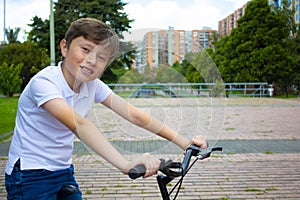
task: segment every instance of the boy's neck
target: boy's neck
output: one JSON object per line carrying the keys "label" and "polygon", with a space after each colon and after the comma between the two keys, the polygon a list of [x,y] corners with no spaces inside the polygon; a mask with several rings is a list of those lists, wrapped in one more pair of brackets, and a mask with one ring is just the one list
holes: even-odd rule
{"label": "boy's neck", "polygon": [[65,79],[70,88],[76,93],[79,93],[81,84],[81,82],[77,81],[76,80],[69,72],[64,65],[64,63],[62,63],[61,68],[62,68],[62,72]]}

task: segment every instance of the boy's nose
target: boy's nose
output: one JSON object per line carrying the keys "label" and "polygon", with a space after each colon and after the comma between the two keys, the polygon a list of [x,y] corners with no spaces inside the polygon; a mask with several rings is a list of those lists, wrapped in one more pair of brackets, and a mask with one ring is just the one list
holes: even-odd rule
{"label": "boy's nose", "polygon": [[94,66],[96,63],[96,53],[92,51],[87,55],[87,56],[85,60],[85,62],[89,64],[90,65]]}

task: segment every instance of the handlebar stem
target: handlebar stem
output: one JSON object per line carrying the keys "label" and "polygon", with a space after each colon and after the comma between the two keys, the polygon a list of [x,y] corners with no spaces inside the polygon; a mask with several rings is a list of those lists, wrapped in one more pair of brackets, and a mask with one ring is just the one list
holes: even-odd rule
{"label": "handlebar stem", "polygon": [[156,176],[157,181],[162,197],[163,200],[170,200],[169,194],[168,193],[167,184],[171,182],[174,178],[172,178],[168,176],[162,175],[164,174],[159,174],[158,176],[157,174],[157,178]]}
{"label": "handlebar stem", "polygon": [[197,156],[199,154],[200,150],[200,148],[194,145],[192,145],[188,147],[186,151],[186,154],[183,161],[182,162],[182,170],[183,170],[182,174],[185,174],[187,169],[188,169],[189,164],[192,156]]}

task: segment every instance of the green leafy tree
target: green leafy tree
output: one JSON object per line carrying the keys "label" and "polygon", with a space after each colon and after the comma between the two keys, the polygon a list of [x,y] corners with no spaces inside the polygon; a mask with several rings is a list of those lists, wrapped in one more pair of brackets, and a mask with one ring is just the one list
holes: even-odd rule
{"label": "green leafy tree", "polygon": [[187,80],[192,83],[216,83],[216,81],[220,81],[222,79],[215,64],[208,53],[205,51],[200,51],[202,52],[190,53],[188,54],[186,59],[189,60],[191,64],[189,66],[186,75]]}
{"label": "green leafy tree", "polygon": [[0,66],[0,90],[3,95],[5,95],[10,98],[11,97],[15,94],[19,93],[20,91],[20,87],[22,82],[22,78],[20,76],[21,70],[23,65],[21,64],[15,65],[13,64],[9,65],[5,62],[1,65]]}
{"label": "green leafy tree", "polygon": [[[36,16],[34,16],[31,21],[32,21],[32,23],[28,25],[33,28],[31,30],[28,34],[27,40],[34,43],[38,43],[39,45],[39,47],[44,48],[48,50],[49,53],[50,51],[50,38],[49,27],[50,29],[49,20],[46,19],[44,20]],[[58,44],[60,43],[57,43],[57,50],[59,46]]]}
{"label": "green leafy tree", "polygon": [[132,69],[128,71],[119,79],[118,84],[136,84],[141,83],[140,76],[141,78],[140,74],[139,74],[137,69]]}
{"label": "green leafy tree", "polygon": [[156,71],[156,75],[154,81],[154,82],[159,83],[185,83],[187,82],[184,76],[173,68],[169,66],[163,65],[159,65]]}
{"label": "green leafy tree", "polygon": [[154,83],[155,73],[155,71],[152,66],[152,69],[148,63],[144,68],[143,74],[142,72],[141,74],[141,79],[140,77],[141,83]]}
{"label": "green leafy tree", "polygon": [[23,65],[21,73],[22,81],[23,79],[21,89],[22,91],[31,78],[35,74],[46,66],[49,65],[50,61],[47,50],[39,47],[36,43],[29,42],[25,42],[23,43],[14,43],[6,45],[5,45],[1,48],[0,49],[0,64],[3,64],[5,62],[11,65],[17,66],[17,65],[21,64]]}
{"label": "green leafy tree", "polygon": [[238,20],[238,27],[232,31],[231,35],[223,38],[219,41],[215,43],[214,61],[216,62],[223,77],[226,82],[250,82],[265,81],[269,83],[275,83],[279,80],[287,79],[291,74],[291,67],[293,60],[286,49],[286,42],[289,37],[290,33],[289,29],[287,25],[288,19],[283,16],[281,12],[274,11],[269,5],[267,0],[253,0],[248,3],[244,16]]}
{"label": "green leafy tree", "polygon": [[[177,60],[172,66],[172,68],[182,75],[182,76],[186,78],[188,70],[188,69],[191,65],[190,61],[189,61],[186,59],[184,59],[180,64]],[[187,54],[189,54],[188,52]]]}
{"label": "green leafy tree", "polygon": [[189,83],[202,83],[204,82],[203,78],[199,72],[193,65],[189,65],[186,76],[186,80],[187,79]]}
{"label": "green leafy tree", "polygon": [[293,41],[291,47],[290,45],[291,51],[292,56],[293,54],[294,62],[294,66],[295,72],[294,70],[295,77],[293,82],[296,87],[297,85],[298,93],[300,93],[300,25],[298,25],[297,31],[294,37],[293,36]]}
{"label": "green leafy tree", "polygon": [[286,22],[287,28],[289,32],[289,36],[285,41],[286,44],[285,49],[287,53],[293,61],[290,64],[290,66],[286,66],[286,70],[282,73],[280,75],[278,78],[278,82],[282,89],[282,90],[286,95],[288,98],[289,89],[292,85],[297,86],[299,91],[300,77],[300,63],[299,65],[300,57],[300,29],[299,31],[300,26],[295,21],[295,7],[291,6],[291,2],[287,0],[283,0],[281,6],[276,10],[275,10],[283,21]]}
{"label": "green leafy tree", "polygon": [[17,43],[18,41],[18,36],[21,29],[18,27],[14,29],[10,29],[12,28],[5,29],[5,33],[8,41],[8,43],[12,44],[13,43]]}
{"label": "green leafy tree", "polygon": [[[56,47],[56,58],[61,58],[59,46],[60,40],[64,38],[64,35],[70,25],[74,20],[85,17],[89,17],[96,18],[110,25],[122,39],[121,32],[127,31],[131,28],[130,24],[133,20],[128,19],[128,15],[124,11],[124,6],[127,4],[120,0],[89,0],[85,1],[77,0],[59,0],[55,3],[54,19]],[[49,20],[43,20],[36,16],[32,19],[33,23],[29,25],[32,29],[29,33],[29,40],[35,42],[39,41],[42,48],[46,48],[50,51]],[[126,56],[123,55],[118,58],[116,62],[113,62],[103,75],[101,79],[108,83],[118,82],[116,81],[127,71],[123,69],[125,64],[127,68],[131,65],[133,56],[131,51],[128,52],[125,52]]]}

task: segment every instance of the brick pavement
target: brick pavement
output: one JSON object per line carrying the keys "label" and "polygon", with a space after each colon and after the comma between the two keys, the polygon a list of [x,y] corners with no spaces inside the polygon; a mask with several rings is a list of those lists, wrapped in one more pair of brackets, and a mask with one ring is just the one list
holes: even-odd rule
{"label": "brick pavement", "polygon": [[[300,199],[300,153],[294,153],[292,154],[217,154],[210,159],[198,162],[187,176],[184,182],[178,199],[270,199]],[[79,156],[75,155],[74,160],[77,180],[81,187],[84,198],[93,200],[100,199],[143,199],[147,200],[154,199],[160,199],[160,195],[156,183],[155,177],[151,177],[146,179],[138,179],[133,181],[115,169],[98,156],[88,155]],[[3,183],[3,175],[0,178],[0,199],[5,199],[5,193]],[[169,158],[180,161],[182,157],[177,155],[159,155],[160,157]],[[1,172],[6,160],[0,160]]]}
{"label": "brick pavement", "polygon": [[[273,199],[300,199],[300,154],[278,154],[274,155],[260,154],[242,154],[230,155],[226,154],[224,155],[219,155],[196,165],[187,176],[183,184],[182,189],[178,199]],[[131,180],[117,171],[97,157],[92,158],[83,156],[74,157],[76,163],[77,175],[77,179],[80,184],[85,198],[90,199],[160,199],[160,195],[157,187],[155,178]],[[163,157],[167,157],[171,155],[160,155]],[[181,159],[181,157],[174,158],[174,155],[172,159]]]}
{"label": "brick pavement", "polygon": [[[248,152],[241,153],[226,152],[217,154],[211,158],[197,163],[188,175],[184,182],[178,199],[300,199],[300,152],[292,152],[287,151],[279,153],[270,151],[260,152]],[[227,102],[223,120],[222,133],[217,135],[207,135],[213,139],[231,140],[237,143],[246,140],[258,141],[275,139],[289,141],[298,141],[300,137],[300,100],[253,99],[249,100],[238,99]],[[77,181],[80,184],[84,199],[160,199],[155,177],[145,179],[131,180],[126,176],[122,174],[97,155],[73,155]],[[195,107],[188,102],[176,111],[185,110],[180,118],[198,119],[201,123],[196,126],[204,126],[203,130],[209,133],[209,129],[214,128],[215,124],[209,124],[216,115],[212,114],[202,117],[188,116]],[[123,134],[117,135],[109,134],[118,132],[119,128],[126,127],[113,115],[114,123],[120,123],[114,130],[111,126],[112,121],[96,120],[100,129],[109,128],[108,138],[118,140],[134,136]],[[172,104],[161,106],[161,99],[159,103],[155,102],[150,111],[158,109],[158,112],[169,113],[169,110],[164,110],[167,106],[172,111],[176,110],[176,106]],[[182,155],[172,154],[158,154],[155,156],[178,160],[182,160]],[[182,121],[180,130],[188,129],[183,134],[189,135],[196,127],[189,128],[187,121]],[[5,199],[4,177],[0,176],[0,199]],[[167,119],[171,126],[176,126],[177,114]],[[200,105],[198,101],[197,111],[209,113],[205,105]],[[0,171],[4,171],[6,157],[0,157]],[[112,114],[108,114],[103,117],[108,119]],[[133,155],[124,155],[130,159]],[[142,137],[133,139],[146,140]],[[220,112],[220,106],[216,108]],[[129,130],[135,130],[131,126]]]}

